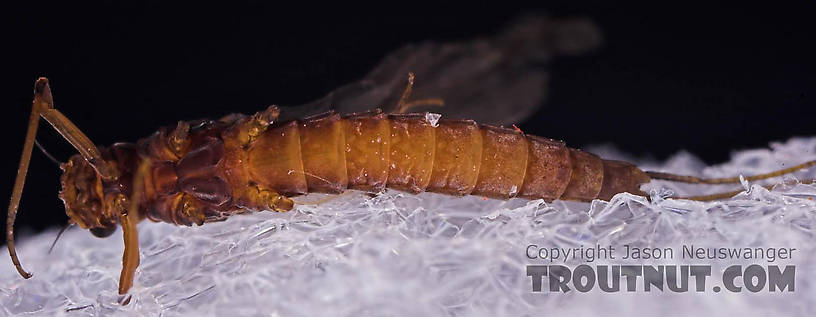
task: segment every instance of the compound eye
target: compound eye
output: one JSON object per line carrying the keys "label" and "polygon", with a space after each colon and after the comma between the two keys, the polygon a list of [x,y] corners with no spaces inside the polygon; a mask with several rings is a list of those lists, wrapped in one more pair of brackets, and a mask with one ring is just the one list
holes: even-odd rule
{"label": "compound eye", "polygon": [[113,234],[116,230],[116,226],[112,226],[108,227],[97,227],[91,228],[89,229],[92,234],[96,237],[100,238],[104,238],[108,237]]}

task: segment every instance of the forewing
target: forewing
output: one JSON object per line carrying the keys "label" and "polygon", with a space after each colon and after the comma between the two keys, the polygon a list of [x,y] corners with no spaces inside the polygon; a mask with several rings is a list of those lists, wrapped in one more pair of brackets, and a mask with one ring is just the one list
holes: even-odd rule
{"label": "forewing", "polygon": [[585,19],[554,20],[542,17],[524,17],[497,35],[465,42],[443,43],[430,42],[408,45],[386,56],[382,62],[362,79],[338,88],[322,98],[298,107],[296,112],[290,112],[289,116],[301,116],[312,113],[324,112],[332,109],[340,113],[358,112],[380,107],[389,112],[394,110],[406,86],[409,72],[413,72],[416,78],[412,96],[407,100],[442,99],[445,106],[420,106],[412,108],[411,112],[429,111],[442,114],[446,118],[472,119],[484,124],[505,125],[520,122],[541,106],[547,93],[548,68],[547,63],[556,55],[579,53],[597,46],[600,42],[600,35],[593,23]]}

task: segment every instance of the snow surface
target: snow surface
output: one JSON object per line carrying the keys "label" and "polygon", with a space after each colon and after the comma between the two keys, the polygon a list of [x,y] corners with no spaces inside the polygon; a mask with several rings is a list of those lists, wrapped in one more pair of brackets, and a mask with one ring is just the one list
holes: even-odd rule
{"label": "snow surface", "polygon": [[[456,198],[429,193],[414,195],[390,191],[373,197],[359,193],[345,194],[316,205],[301,205],[289,213],[267,212],[235,216],[225,222],[190,228],[146,222],[140,224],[141,261],[129,306],[119,306],[116,293],[123,246],[120,233],[102,240],[81,229],[67,230],[51,254],[46,253],[57,230],[18,239],[22,263],[35,275],[27,281],[18,276],[10,261],[0,267],[0,315],[122,315],[317,316],[508,316],[558,314],[693,315],[767,315],[771,313],[806,315],[816,307],[816,246],[814,239],[816,220],[816,186],[797,184],[792,176],[770,191],[754,184],[743,184],[747,190],[730,200],[704,203],[661,198],[674,194],[709,193],[732,189],[736,186],[682,186],[658,181],[650,185],[653,201],[627,194],[616,195],[610,202],[596,201],[591,203],[485,200],[481,197]],[[733,263],[796,265],[795,292],[694,292],[678,293],[666,291],[638,292],[532,292],[526,264],[546,265],[548,261],[527,259],[524,251],[530,243],[545,247],[590,247],[594,245],[676,247],[680,245],[797,248],[791,260],[737,262],[732,260],[681,260],[679,253],[671,260],[599,260],[591,264],[706,264],[714,268],[708,285],[721,285],[721,272]],[[726,165],[706,166],[689,153],[679,153],[666,162],[633,161],[646,168],[711,177],[755,174],[816,159],[816,138],[795,138],[767,149],[740,151]],[[608,146],[589,149],[606,158],[628,158]],[[798,179],[815,178],[816,169],[795,174]],[[309,195],[300,202],[330,197],[325,195]],[[586,262],[580,259],[565,262],[570,268]]]}

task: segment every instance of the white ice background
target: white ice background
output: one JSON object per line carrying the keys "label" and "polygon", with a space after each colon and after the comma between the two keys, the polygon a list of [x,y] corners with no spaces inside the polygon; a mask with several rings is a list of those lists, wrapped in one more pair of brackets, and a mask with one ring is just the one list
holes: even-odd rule
{"label": "white ice background", "polygon": [[[621,193],[608,202],[576,203],[517,200],[503,201],[473,197],[458,198],[429,193],[414,195],[391,191],[373,197],[360,193],[347,194],[317,205],[301,205],[286,213],[266,212],[234,216],[227,221],[194,228],[147,222],[139,224],[141,259],[129,306],[118,305],[117,288],[123,245],[119,231],[107,239],[94,238],[89,232],[75,228],[66,232],[50,255],[47,251],[56,234],[56,230],[19,238],[18,249],[23,265],[35,275],[26,281],[19,276],[8,259],[0,268],[0,315],[55,315],[78,316],[136,315],[301,316],[395,316],[648,315],[766,315],[770,313],[805,316],[816,307],[816,231],[816,186],[797,184],[796,180],[816,177],[816,168],[770,182],[781,184],[769,191],[754,183],[725,186],[688,185],[654,182],[646,189],[652,193],[652,200]],[[689,292],[644,291],[641,284],[636,292],[533,292],[525,268],[528,264],[546,265],[548,261],[527,259],[524,252],[529,243],[545,247],[590,247],[596,244],[676,247],[680,245],[797,248],[792,259],[773,262],[758,259],[739,264],[796,265],[795,292],[731,292],[695,291],[691,280]],[[708,167],[689,153],[679,153],[664,163],[630,158],[609,147],[589,148],[603,157],[628,159],[647,169],[710,177],[752,175],[816,159],[816,138],[795,138],[786,142],[771,144],[770,148],[736,152],[728,163]],[[678,253],[671,260],[600,260],[590,264],[690,264],[713,265],[709,285],[721,285],[721,271],[738,260],[683,260]],[[742,188],[746,190],[732,199],[716,202],[696,202],[661,198],[672,193],[684,195],[716,192]],[[580,259],[566,262],[569,267],[587,263]],[[329,197],[312,194],[301,201]]]}

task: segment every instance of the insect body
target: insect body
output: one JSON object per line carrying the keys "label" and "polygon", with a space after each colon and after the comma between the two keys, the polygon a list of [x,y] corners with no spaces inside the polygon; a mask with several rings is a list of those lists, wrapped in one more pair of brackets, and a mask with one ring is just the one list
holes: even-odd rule
{"label": "insect body", "polygon": [[[39,115],[43,116],[81,152],[63,164],[61,199],[72,222],[100,237],[110,236],[120,224],[123,228],[125,248],[119,292],[124,295],[131,286],[135,270],[139,263],[137,222],[146,219],[188,226],[223,220],[235,213],[266,210],[287,211],[295,207],[291,197],[311,192],[338,193],[348,190],[379,192],[387,187],[413,193],[428,191],[459,196],[471,194],[501,199],[516,197],[551,200],[558,199],[586,201],[597,199],[609,200],[615,194],[626,192],[645,195],[638,187],[654,178],[696,183],[737,183],[739,178],[705,179],[655,172],[645,172],[626,162],[604,160],[590,153],[567,147],[562,142],[524,134],[519,130],[478,124],[470,120],[448,120],[429,113],[409,114],[386,114],[379,110],[343,115],[331,112],[298,120],[278,122],[279,109],[273,106],[251,116],[231,115],[216,121],[179,122],[176,127],[165,128],[135,143],[117,143],[107,148],[98,149],[71,123],[54,108],[47,79],[41,78],[36,85],[30,125],[36,127]],[[7,238],[12,259],[22,276],[29,277],[17,260],[13,242],[13,225],[34,137],[30,128],[10,205]],[[815,165],[814,161],[771,173],[749,177],[753,180],[771,177]],[[698,199],[722,198],[716,195]]]}
{"label": "insect body", "polygon": [[[471,120],[441,120],[434,123],[428,114],[405,114],[387,115],[379,111],[346,115],[328,113],[298,121],[272,122],[279,110],[275,107],[249,117],[233,117],[220,121],[182,122],[174,129],[163,129],[136,144],[118,143],[102,151],[103,157],[119,171],[119,179],[107,182],[79,155],[75,155],[63,168],[61,197],[65,202],[68,214],[82,227],[108,233],[114,230],[124,201],[133,195],[132,182],[134,177],[144,177],[144,194],[139,203],[141,217],[181,225],[189,225],[221,220],[236,211],[255,210],[287,211],[293,207],[291,196],[312,192],[339,193],[349,189],[376,192],[389,188],[415,193],[428,191],[461,196],[470,194],[502,199],[515,197],[576,200],[609,199],[614,194],[627,191],[640,194],[639,186],[651,180],[645,173],[629,163],[603,160],[592,154],[567,147],[561,142],[523,134],[511,129],[479,125]],[[145,175],[136,175],[141,162],[150,162]]]}
{"label": "insect body", "polygon": [[[642,171],[629,163],[603,160],[592,154],[567,147],[562,142],[526,135],[516,130],[478,124],[470,120],[447,120],[433,114],[386,114],[379,110],[345,115],[330,112],[300,120],[276,122],[280,110],[274,106],[251,116],[231,115],[217,121],[179,122],[175,128],[165,128],[135,143],[117,143],[107,148],[98,149],[74,126],[54,108],[47,80],[43,78],[37,81],[33,113],[58,113],[49,121],[79,148],[89,150],[73,156],[62,167],[60,196],[72,221],[100,238],[111,235],[120,223],[124,228],[126,248],[120,293],[128,291],[138,260],[138,241],[135,224],[144,219],[188,226],[223,220],[234,213],[265,210],[288,211],[295,205],[290,197],[310,192],[339,193],[349,189],[376,192],[389,188],[415,193],[429,191],[460,196],[470,194],[502,199],[516,197],[577,200],[608,199],[614,194],[626,191],[643,194],[638,187],[651,179]],[[18,270],[25,276],[13,250],[13,219],[21,191],[16,186],[9,212],[9,248]]]}

